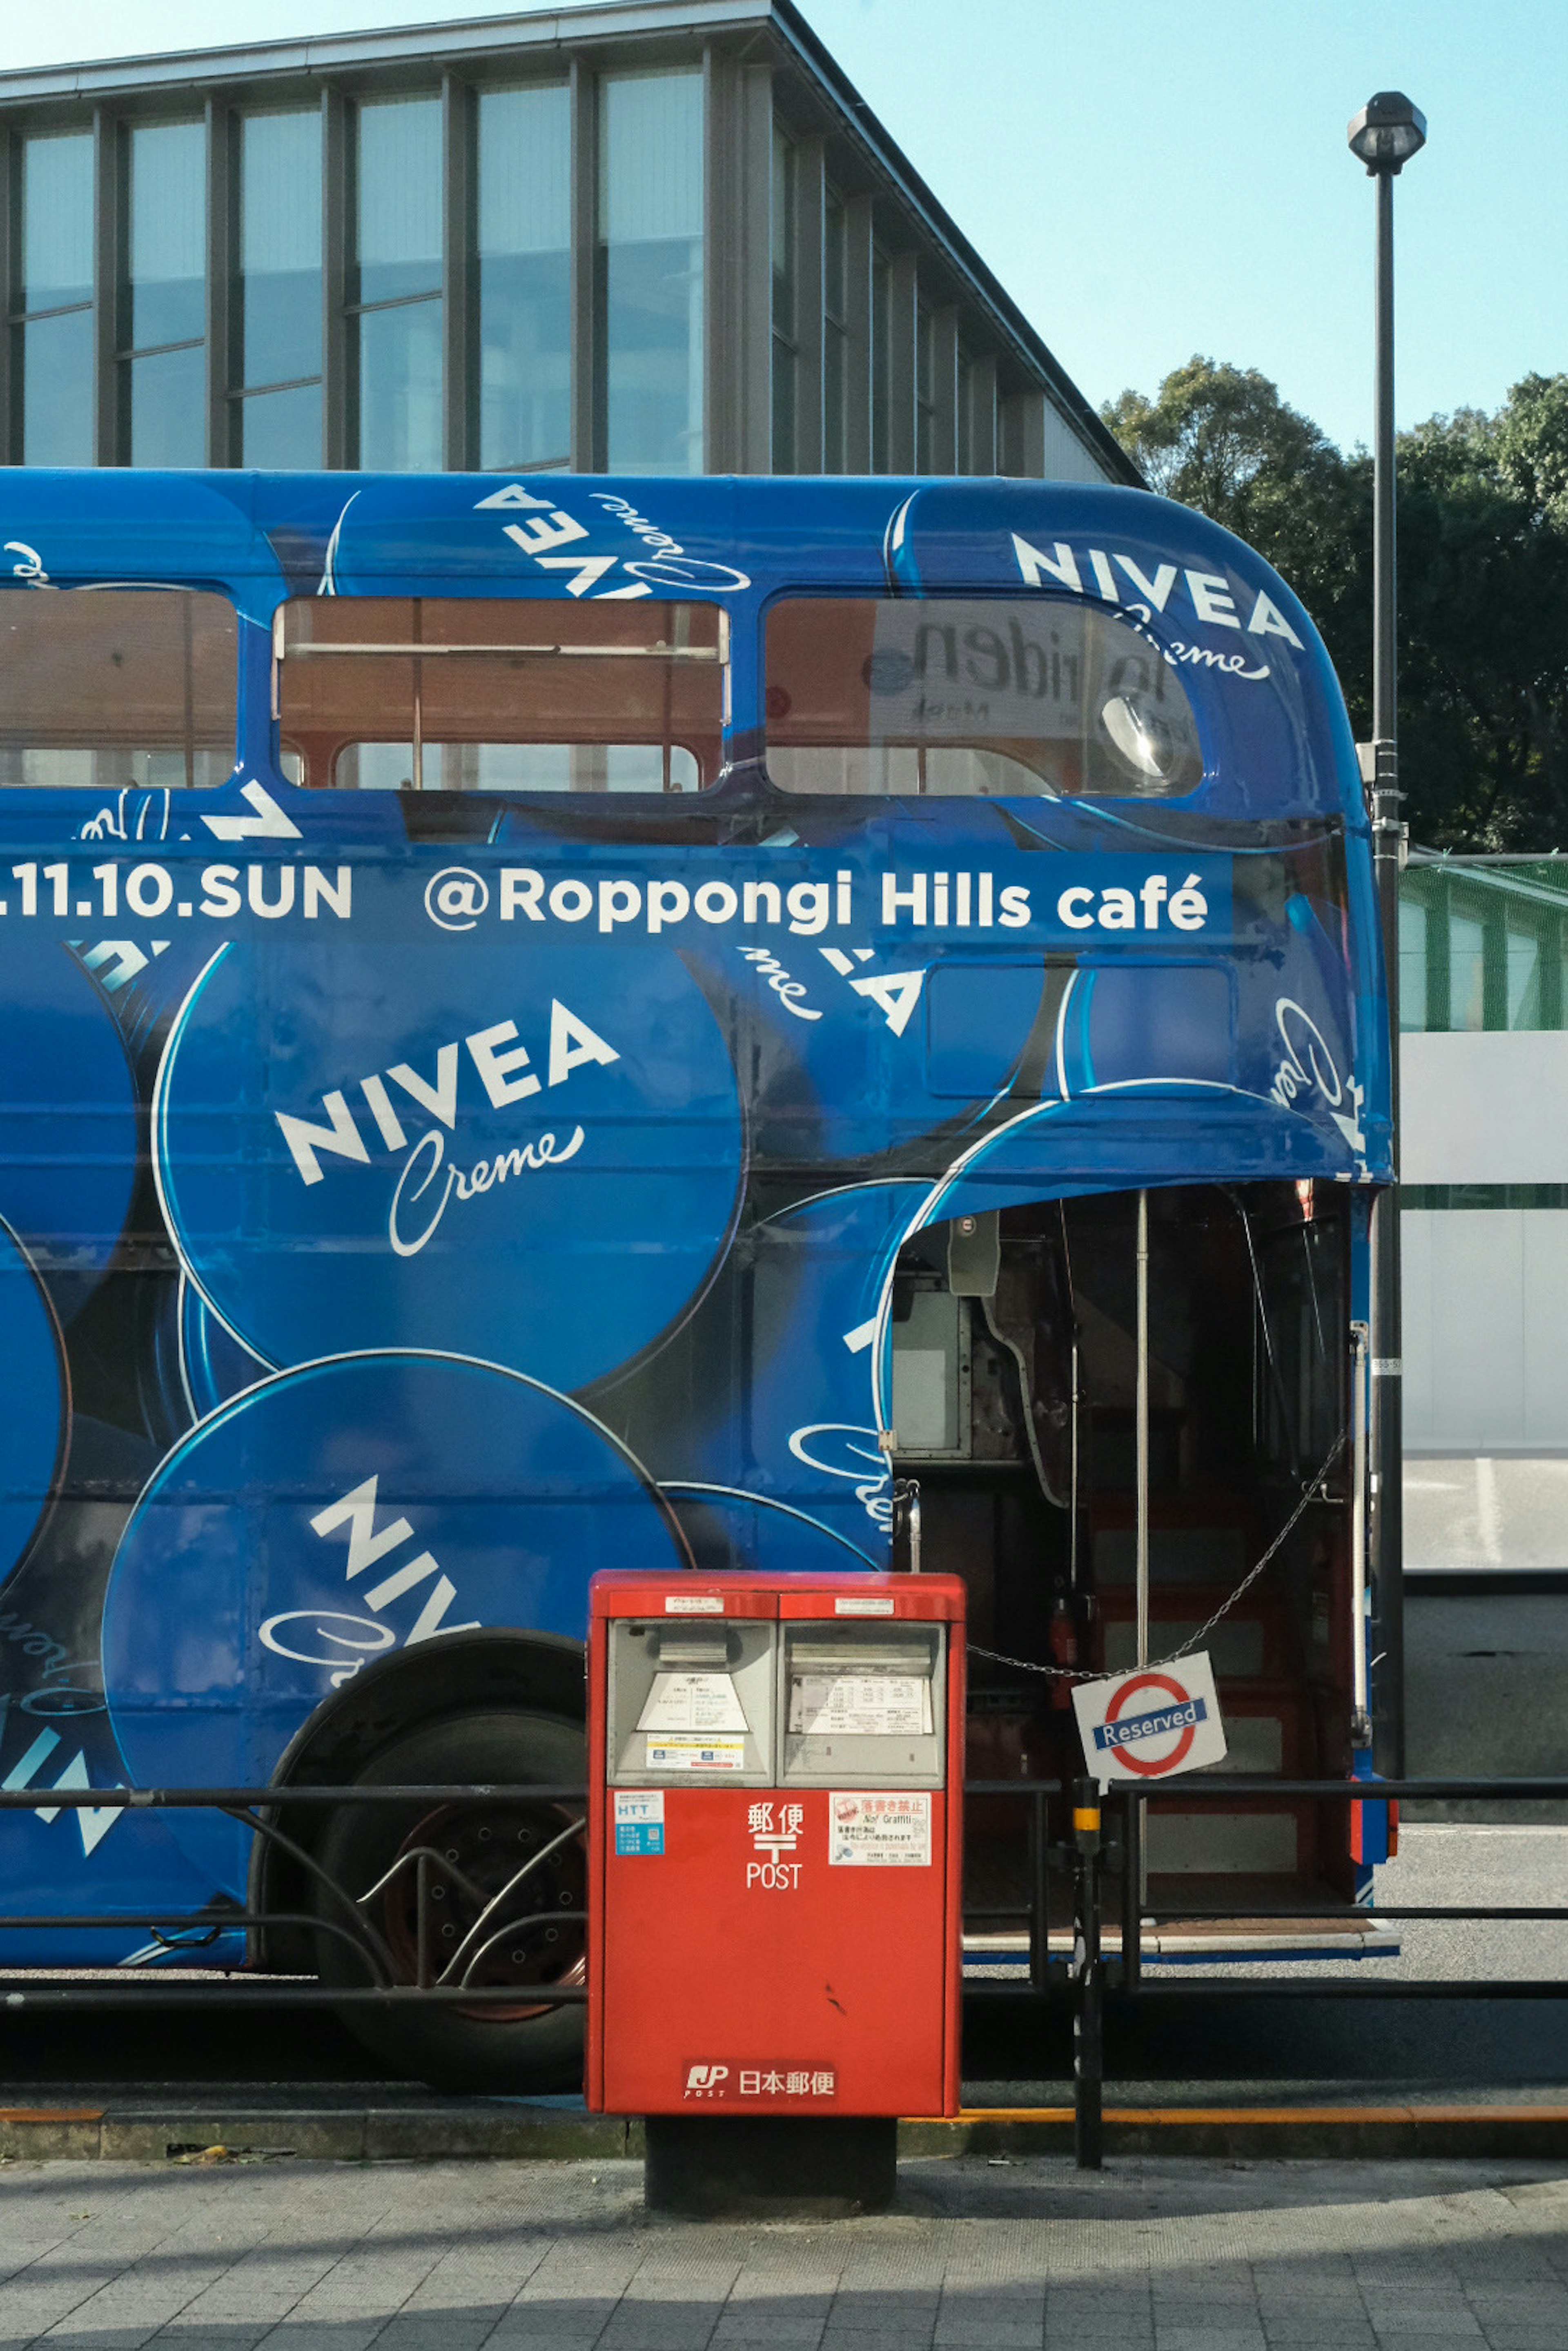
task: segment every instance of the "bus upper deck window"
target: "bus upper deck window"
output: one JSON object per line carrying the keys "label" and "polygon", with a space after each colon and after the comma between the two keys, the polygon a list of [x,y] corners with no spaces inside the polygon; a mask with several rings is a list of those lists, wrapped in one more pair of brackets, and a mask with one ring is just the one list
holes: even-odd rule
{"label": "bus upper deck window", "polygon": [[1182,686],[1155,647],[1124,624],[1092,607],[1056,601],[989,599],[892,600],[800,598],[779,601],[768,615],[766,708],[768,774],[786,791],[840,795],[1171,797],[1190,792],[1202,778],[1202,758],[1195,719]]}
{"label": "bus upper deck window", "polygon": [[55,590],[16,589],[0,591],[0,785],[115,791],[124,788],[216,787],[233,771],[235,763],[237,623],[233,606],[216,592],[141,588]]}
{"label": "bus upper deck window", "polygon": [[275,623],[275,700],[286,772],[314,788],[451,790],[527,794],[559,791],[685,793],[715,780],[721,760],[727,623],[718,606],[641,601],[594,605],[514,599],[345,598],[301,600],[281,608]]}

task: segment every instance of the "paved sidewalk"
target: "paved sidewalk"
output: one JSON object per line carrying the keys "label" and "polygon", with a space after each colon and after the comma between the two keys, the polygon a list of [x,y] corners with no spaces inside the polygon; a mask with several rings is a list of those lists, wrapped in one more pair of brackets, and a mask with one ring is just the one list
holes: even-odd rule
{"label": "paved sidewalk", "polygon": [[178,2344],[189,2351],[1001,2351],[1038,2345],[1089,2351],[1438,2351],[1465,2343],[1499,2351],[1562,2351],[1568,2343],[1568,2165],[1126,2162],[1090,2178],[1052,2158],[998,2166],[967,2158],[906,2164],[898,2214],[856,2222],[741,2226],[649,2221],[641,2210],[641,2168],[632,2164],[287,2164],[202,2170],[110,2164],[14,2165],[0,2172],[0,2346],[109,2351]]}

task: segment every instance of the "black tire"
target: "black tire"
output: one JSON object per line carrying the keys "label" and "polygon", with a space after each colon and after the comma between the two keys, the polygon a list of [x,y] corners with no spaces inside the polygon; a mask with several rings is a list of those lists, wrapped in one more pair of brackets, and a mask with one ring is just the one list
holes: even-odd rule
{"label": "black tire", "polygon": [[[575,2090],[581,2084],[583,2024],[581,2004],[538,2008],[526,2000],[528,1985],[583,1981],[587,1928],[570,1917],[556,1929],[530,1928],[516,1953],[503,1944],[475,1980],[518,1983],[519,2008],[348,2004],[338,2012],[356,2039],[402,2072],[441,2089],[497,2094]],[[465,1807],[345,1806],[331,1813],[316,1856],[336,1884],[356,1898],[379,1884],[404,1848],[425,1843],[459,1857],[462,1876],[429,1869],[428,1941],[436,1970],[465,1947],[478,1907],[467,1886],[491,1896],[506,1883],[520,1856],[542,1850],[582,1815],[582,1806],[505,1806],[479,1799]],[[581,1785],[586,1764],[583,1729],[560,1719],[518,1712],[492,1712],[437,1720],[412,1729],[382,1751],[357,1779],[361,1785],[520,1784]],[[519,1893],[519,1917],[555,1909],[581,1913],[586,1904],[586,1829],[540,1862]],[[411,1865],[364,1912],[392,1949],[400,1980],[417,1980],[416,1873]],[[335,1987],[364,1983],[365,1973],[338,1937],[323,1932],[315,1938],[321,1980]],[[342,1907],[319,1885],[313,1900],[322,1918],[343,1918]],[[475,1949],[482,1950],[504,1907],[482,1932]]]}

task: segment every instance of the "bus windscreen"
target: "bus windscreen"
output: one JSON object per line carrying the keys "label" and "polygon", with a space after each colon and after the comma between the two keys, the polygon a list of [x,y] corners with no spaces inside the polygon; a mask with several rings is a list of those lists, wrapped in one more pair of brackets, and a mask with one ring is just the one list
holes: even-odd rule
{"label": "bus windscreen", "polygon": [[768,619],[766,715],[768,774],[779,788],[799,793],[863,796],[1171,798],[1193,791],[1203,777],[1203,759],[1191,704],[1156,646],[1124,622],[1078,603],[998,599],[883,600],[800,597],[777,601]]}

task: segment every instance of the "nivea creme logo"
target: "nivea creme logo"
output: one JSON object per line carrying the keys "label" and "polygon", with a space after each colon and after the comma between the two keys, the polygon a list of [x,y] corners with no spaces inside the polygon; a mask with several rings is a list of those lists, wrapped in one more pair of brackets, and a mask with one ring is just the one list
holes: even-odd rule
{"label": "nivea creme logo", "polygon": [[423,936],[405,944],[236,943],[209,966],[178,1018],[161,1075],[156,1122],[159,1171],[171,1227],[193,1280],[220,1320],[268,1363],[285,1364],[371,1345],[436,1348],[517,1368],[558,1388],[578,1387],[641,1352],[701,1292],[727,1235],[739,1186],[740,1121],[732,1066],[707,1004],[676,956],[659,948],[495,947]]}
{"label": "nivea creme logo", "polygon": [[[159,1465],[125,1527],[114,1562],[103,1618],[104,1687],[125,1773],[141,1786],[265,1783],[298,1724],[376,1658],[483,1629],[525,1627],[580,1639],[591,1575],[631,1558],[674,1578],[689,1562],[672,1515],[632,1457],[581,1406],[496,1367],[399,1350],[317,1363],[265,1380],[204,1419]],[[243,1889],[248,1839],[214,1813],[185,1811],[169,1833],[214,1884]]]}

